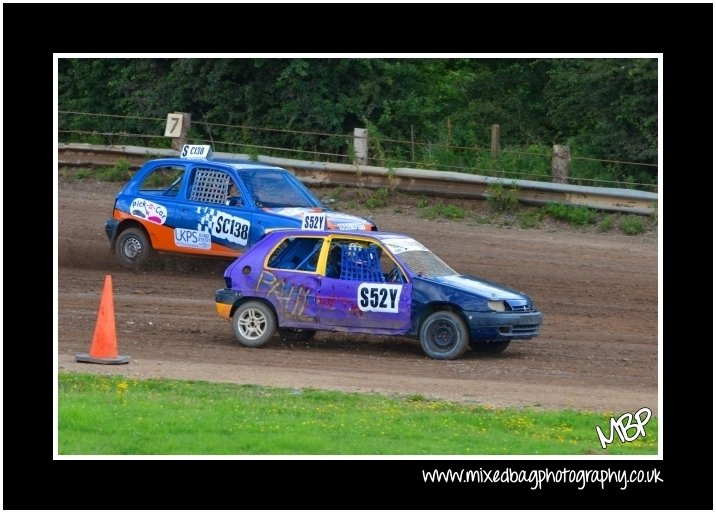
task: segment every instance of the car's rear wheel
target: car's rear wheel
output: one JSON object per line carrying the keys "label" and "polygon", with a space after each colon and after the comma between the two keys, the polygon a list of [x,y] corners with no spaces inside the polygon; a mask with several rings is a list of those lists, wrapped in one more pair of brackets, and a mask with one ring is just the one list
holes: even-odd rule
{"label": "car's rear wheel", "polygon": [[316,330],[307,329],[285,328],[278,328],[278,334],[280,339],[287,342],[302,342],[310,340],[316,334]]}
{"label": "car's rear wheel", "polygon": [[470,348],[475,352],[481,354],[498,354],[504,351],[509,345],[511,341],[509,340],[501,340],[499,341],[490,341],[470,342]]}
{"label": "car's rear wheel", "polygon": [[260,347],[270,340],[276,331],[277,322],[273,309],[264,303],[257,301],[249,301],[240,305],[236,310],[232,318],[232,326],[234,334],[239,342],[246,347]]}
{"label": "car's rear wheel", "polygon": [[150,241],[145,231],[141,228],[131,227],[121,232],[118,237],[116,242],[115,251],[118,262],[124,267],[130,269],[138,269],[144,266],[150,258],[153,251]]}
{"label": "car's rear wheel", "polygon": [[464,321],[457,313],[451,311],[443,310],[434,313],[427,317],[421,326],[420,333],[421,346],[428,356],[435,359],[447,360],[459,358],[468,349],[469,339],[469,333]]}

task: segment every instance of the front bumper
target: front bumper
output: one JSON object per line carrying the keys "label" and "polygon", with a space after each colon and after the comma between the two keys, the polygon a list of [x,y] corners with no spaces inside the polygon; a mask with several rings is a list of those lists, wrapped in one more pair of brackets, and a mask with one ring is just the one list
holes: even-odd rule
{"label": "front bumper", "polygon": [[471,341],[484,341],[530,339],[538,335],[543,319],[542,312],[516,313],[497,312],[493,313],[477,312],[465,312],[469,327]]}
{"label": "front bumper", "polygon": [[241,299],[242,295],[240,292],[230,289],[223,288],[216,291],[215,296],[215,306],[217,314],[223,319],[230,320],[234,305]]}

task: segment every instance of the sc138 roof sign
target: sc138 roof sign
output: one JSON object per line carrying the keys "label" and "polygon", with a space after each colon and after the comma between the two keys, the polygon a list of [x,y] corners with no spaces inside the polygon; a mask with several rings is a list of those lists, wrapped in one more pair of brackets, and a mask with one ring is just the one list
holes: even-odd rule
{"label": "sc138 roof sign", "polygon": [[210,145],[190,145],[188,144],[183,146],[180,156],[180,158],[187,159],[207,159],[211,158],[212,153]]}

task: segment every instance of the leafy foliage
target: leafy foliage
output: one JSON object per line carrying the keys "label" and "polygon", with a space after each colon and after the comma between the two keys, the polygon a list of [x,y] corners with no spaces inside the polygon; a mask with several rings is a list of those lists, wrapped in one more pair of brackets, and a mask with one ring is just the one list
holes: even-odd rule
{"label": "leafy foliage", "polygon": [[459,205],[445,204],[441,202],[437,204],[423,208],[422,213],[423,217],[430,219],[440,218],[457,219],[461,219],[465,217],[465,209]]}
{"label": "leafy foliage", "polygon": [[[398,168],[404,162],[419,162],[411,167],[458,170],[511,178],[549,180],[551,146],[555,143],[571,145],[573,176],[592,186],[595,180],[617,180],[627,184],[656,182],[656,168],[622,163],[658,164],[658,63],[656,59],[615,58],[569,59],[547,58],[472,59],[468,58],[298,58],[61,58],[58,62],[59,109],[69,113],[59,116],[60,141],[111,144],[148,144],[167,148],[171,141],[163,136],[167,112],[191,113],[190,140],[213,143],[216,151],[246,152],[246,148],[279,156],[281,148],[297,148],[307,152],[317,152],[328,161],[348,160],[354,127],[369,127],[372,164]],[[495,123],[501,125],[501,152],[493,156],[490,151],[490,127]],[[613,160],[618,162],[579,161],[580,156]],[[124,134],[144,134],[139,139]]]}
{"label": "leafy foliage", "polygon": [[619,227],[621,231],[628,235],[636,235],[643,232],[645,229],[643,221],[639,217],[635,215],[629,215],[622,218],[619,224]]}
{"label": "leafy foliage", "polygon": [[595,210],[589,208],[584,206],[560,204],[556,203],[552,203],[544,207],[545,214],[555,219],[568,222],[569,223],[576,226],[583,226],[595,223]]}
{"label": "leafy foliage", "polygon": [[493,212],[514,212],[518,207],[518,188],[514,184],[509,187],[504,186],[502,182],[493,182],[487,188],[487,202]]}

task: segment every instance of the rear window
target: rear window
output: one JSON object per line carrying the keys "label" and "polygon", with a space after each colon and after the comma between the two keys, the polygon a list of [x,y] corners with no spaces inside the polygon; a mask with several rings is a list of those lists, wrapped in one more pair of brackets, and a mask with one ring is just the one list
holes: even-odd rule
{"label": "rear window", "polygon": [[323,242],[323,238],[300,237],[302,238],[292,237],[283,240],[276,248],[268,259],[268,268],[315,272],[321,247]]}
{"label": "rear window", "polygon": [[185,166],[171,166],[159,166],[151,170],[144,178],[139,186],[139,191],[143,194],[153,195],[176,196],[181,185],[185,170]]}

